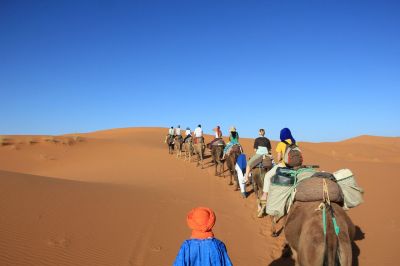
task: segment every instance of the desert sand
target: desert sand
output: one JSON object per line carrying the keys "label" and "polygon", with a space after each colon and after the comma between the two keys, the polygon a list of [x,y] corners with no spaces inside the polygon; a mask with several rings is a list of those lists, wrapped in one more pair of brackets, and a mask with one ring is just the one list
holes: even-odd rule
{"label": "desert sand", "polygon": [[[187,212],[193,207],[208,206],[216,211],[217,221],[214,230],[216,237],[225,242],[234,265],[293,265],[293,260],[280,258],[283,236],[276,238],[270,237],[270,219],[256,217],[256,203],[254,194],[244,199],[228,185],[228,178],[213,176],[214,168],[207,164],[201,169],[168,153],[164,139],[167,129],[159,128],[127,128],[101,131],[90,133],[59,136],[1,136],[0,144],[0,265],[56,265],[163,266],[172,264],[182,242],[191,235],[185,220]],[[400,237],[400,215],[396,206],[400,176],[400,138],[362,136],[340,142],[324,143],[300,143],[307,164],[319,164],[324,171],[333,171],[343,168],[350,168],[365,191],[365,203],[348,212],[355,225],[359,228],[354,248],[355,265],[398,265],[398,246],[397,241]],[[252,154],[253,139],[240,139],[248,156]]]}

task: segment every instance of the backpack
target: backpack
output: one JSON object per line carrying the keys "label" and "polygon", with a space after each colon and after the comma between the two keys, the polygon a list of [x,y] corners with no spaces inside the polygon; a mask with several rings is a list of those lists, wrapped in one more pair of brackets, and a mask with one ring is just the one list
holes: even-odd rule
{"label": "backpack", "polygon": [[286,165],[290,167],[294,167],[301,166],[303,162],[303,159],[301,151],[297,145],[293,143],[291,144],[285,141],[282,142],[286,144],[286,149],[284,155],[283,160]]}

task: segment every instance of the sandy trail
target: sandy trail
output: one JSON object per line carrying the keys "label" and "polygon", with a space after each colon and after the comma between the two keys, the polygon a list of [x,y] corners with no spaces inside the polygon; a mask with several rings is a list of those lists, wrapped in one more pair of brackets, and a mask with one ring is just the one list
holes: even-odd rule
{"label": "sandy trail", "polygon": [[[213,208],[218,216],[214,234],[227,244],[229,253],[235,265],[292,265],[291,259],[279,259],[283,238],[274,239],[269,236],[270,224],[269,219],[257,219],[254,195],[245,200],[227,184],[228,179],[213,176],[213,167],[201,169],[168,154],[163,138],[165,129],[150,128],[119,129],[82,134],[86,141],[69,144],[42,142],[31,144],[26,143],[32,136],[22,137],[8,136],[19,141],[0,147],[0,249],[0,265],[171,265],[182,241],[188,237],[190,232],[185,223],[185,215],[192,207],[204,205]],[[397,187],[400,157],[397,147],[399,139],[374,138],[370,139],[364,137],[338,143],[301,143],[307,163],[318,164],[325,170],[331,171],[347,167],[353,170],[359,183],[366,191],[365,204],[349,212],[351,217],[364,233],[364,239],[356,241],[359,265],[392,265],[397,261],[395,240],[400,236],[399,214],[393,211],[393,202]],[[248,156],[251,152],[252,140],[246,139],[242,141]]]}

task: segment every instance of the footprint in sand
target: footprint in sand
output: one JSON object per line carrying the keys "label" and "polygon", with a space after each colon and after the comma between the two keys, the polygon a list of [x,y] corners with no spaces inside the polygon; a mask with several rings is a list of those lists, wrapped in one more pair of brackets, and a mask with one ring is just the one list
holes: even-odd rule
{"label": "footprint in sand", "polygon": [[47,244],[48,246],[57,247],[65,248],[69,247],[71,243],[70,239],[63,237],[65,238],[55,239],[49,239],[47,240]]}
{"label": "footprint in sand", "polygon": [[156,247],[152,247],[151,250],[151,251],[155,252],[159,252],[163,249],[162,248],[161,246],[154,246]]}
{"label": "footprint in sand", "polygon": [[56,160],[56,158],[52,156],[44,154],[40,154],[39,157],[41,160]]}

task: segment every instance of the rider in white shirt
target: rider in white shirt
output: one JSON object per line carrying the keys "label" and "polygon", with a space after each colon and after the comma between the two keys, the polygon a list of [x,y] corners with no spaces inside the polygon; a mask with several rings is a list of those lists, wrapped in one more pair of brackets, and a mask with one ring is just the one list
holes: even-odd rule
{"label": "rider in white shirt", "polygon": [[174,135],[174,128],[171,126],[168,132],[169,135]]}
{"label": "rider in white shirt", "polygon": [[181,136],[181,129],[179,124],[175,130],[175,135],[177,136]]}
{"label": "rider in white shirt", "polygon": [[192,137],[190,128],[188,127],[187,126],[185,133],[186,136],[185,137],[183,141],[184,142],[186,142],[186,140]]}
{"label": "rider in white shirt", "polygon": [[197,138],[201,138],[203,136],[203,132],[200,123],[198,126],[194,131],[194,136]]}

